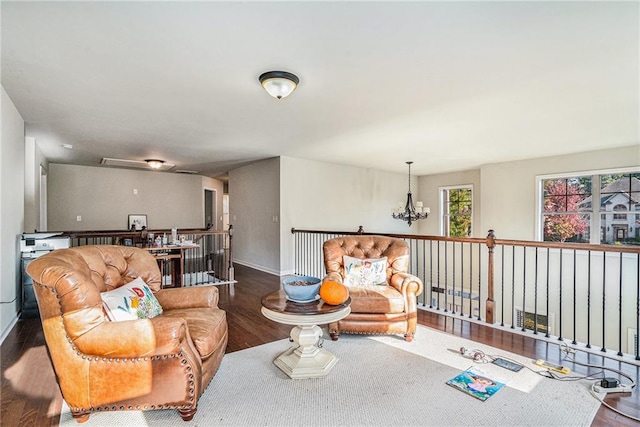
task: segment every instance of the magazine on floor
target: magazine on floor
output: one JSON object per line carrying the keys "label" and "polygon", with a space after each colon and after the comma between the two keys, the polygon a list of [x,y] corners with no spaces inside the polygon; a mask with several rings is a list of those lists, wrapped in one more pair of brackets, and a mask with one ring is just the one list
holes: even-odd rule
{"label": "magazine on floor", "polygon": [[501,380],[493,378],[483,371],[476,367],[470,367],[445,383],[476,398],[485,401],[501,389],[506,384]]}

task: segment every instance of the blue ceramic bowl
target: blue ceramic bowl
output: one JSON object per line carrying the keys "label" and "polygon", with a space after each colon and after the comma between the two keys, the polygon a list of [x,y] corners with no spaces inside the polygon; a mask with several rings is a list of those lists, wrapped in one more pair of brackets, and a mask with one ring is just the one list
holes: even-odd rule
{"label": "blue ceramic bowl", "polygon": [[322,279],[310,276],[290,276],[292,277],[287,277],[282,280],[282,287],[289,300],[296,302],[310,302],[315,300],[318,296],[318,292],[321,285],[321,280]]}

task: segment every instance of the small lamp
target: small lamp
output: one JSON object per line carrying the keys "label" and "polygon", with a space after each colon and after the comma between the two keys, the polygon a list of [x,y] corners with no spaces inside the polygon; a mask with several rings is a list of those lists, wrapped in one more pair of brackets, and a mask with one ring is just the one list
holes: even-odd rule
{"label": "small lamp", "polygon": [[291,73],[283,71],[268,71],[259,76],[259,80],[264,89],[274,98],[281,99],[290,95],[297,86],[299,82],[299,78],[295,75]]}

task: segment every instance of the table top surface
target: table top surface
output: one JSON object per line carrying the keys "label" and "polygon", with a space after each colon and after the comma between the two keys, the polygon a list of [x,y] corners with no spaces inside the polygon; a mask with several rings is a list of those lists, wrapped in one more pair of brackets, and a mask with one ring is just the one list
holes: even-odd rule
{"label": "table top surface", "polygon": [[349,307],[352,298],[348,298],[344,303],[337,305],[331,305],[326,303],[321,299],[307,303],[298,303],[288,300],[283,290],[279,290],[262,297],[262,306],[267,309],[278,313],[298,315],[319,315],[337,312]]}
{"label": "table top surface", "polygon": [[156,246],[146,246],[140,247],[143,249],[149,251],[160,251],[179,250],[177,249],[183,250],[195,248],[199,248],[199,244],[193,244],[185,245],[187,244],[180,245],[178,244],[174,245],[166,244],[168,245]]}

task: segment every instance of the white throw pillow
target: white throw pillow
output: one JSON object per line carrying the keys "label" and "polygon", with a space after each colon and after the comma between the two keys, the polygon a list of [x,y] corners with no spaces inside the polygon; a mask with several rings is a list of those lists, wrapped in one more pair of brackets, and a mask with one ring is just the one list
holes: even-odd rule
{"label": "white throw pillow", "polygon": [[163,310],[161,306],[147,285],[142,278],[138,277],[133,281],[114,290],[101,293],[104,309],[109,319],[113,321],[120,321],[152,318],[162,314]]}
{"label": "white throw pillow", "polygon": [[343,262],[345,270],[345,275],[344,282],[345,286],[362,286],[387,285],[386,277],[387,257],[375,259],[360,259],[344,255]]}

